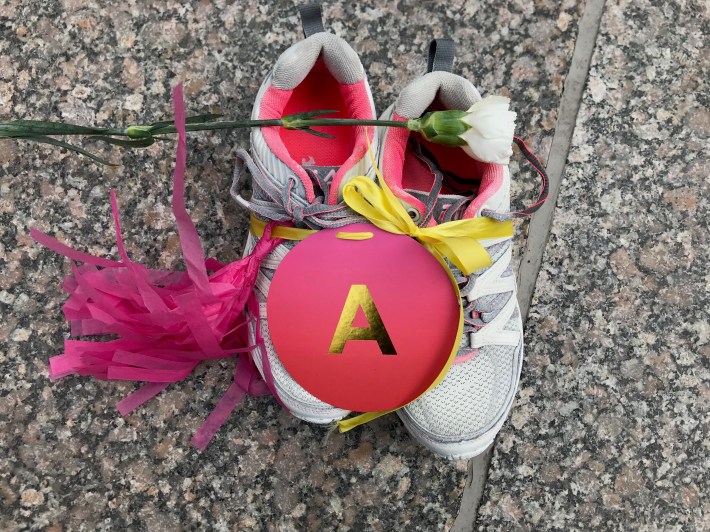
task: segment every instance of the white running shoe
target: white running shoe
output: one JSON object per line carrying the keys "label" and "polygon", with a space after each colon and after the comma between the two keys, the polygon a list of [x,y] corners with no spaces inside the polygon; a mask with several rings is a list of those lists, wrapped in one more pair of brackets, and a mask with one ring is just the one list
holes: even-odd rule
{"label": "white running shoe", "polygon": [[[520,378],[523,356],[523,326],[516,296],[516,280],[511,265],[511,237],[481,242],[492,258],[492,265],[467,277],[452,267],[461,289],[465,321],[464,335],[455,361],[444,380],[437,387],[397,412],[412,436],[435,453],[453,459],[471,458],[483,452],[494,440],[510,411]],[[510,213],[510,173],[507,165],[486,163],[472,159],[463,149],[430,143],[402,128],[389,128],[381,132],[380,170],[390,188],[420,226],[429,226],[457,219],[485,216],[504,219],[520,213]],[[383,114],[382,119],[404,121],[421,117],[425,112],[449,109],[466,110],[481,99],[479,92],[468,80],[449,72],[453,58],[453,43],[447,39],[432,42],[429,72],[414,81],[402,91],[396,103]]]}
{"label": "white running shoe", "polygon": [[[261,220],[292,223],[297,227],[316,229],[338,227],[361,220],[342,201],[341,191],[345,183],[355,176],[373,174],[368,151],[368,136],[376,153],[377,143],[374,127],[331,127],[313,128],[334,138],[320,138],[305,132],[277,127],[253,128],[251,135],[251,156],[240,149],[232,192],[239,201],[238,178],[245,164],[252,175],[253,191],[249,209]],[[339,110],[328,117],[375,119],[374,104],[363,67],[355,51],[342,39],[323,30],[320,18],[320,9],[312,5],[300,11],[306,39],[293,45],[283,53],[259,90],[252,113],[252,119],[269,119],[316,110]],[[344,418],[349,412],[324,403],[302,388],[287,372],[274,349],[267,324],[266,301],[274,271],[296,242],[285,241],[266,257],[260,270],[255,288],[260,308],[259,335],[264,341],[266,361],[258,349],[253,352],[253,360],[264,378],[270,371],[279,399],[296,417],[314,423],[325,424]],[[245,256],[255,248],[258,238],[250,234],[244,250]],[[253,344],[257,339],[257,332],[252,324],[249,337]]]}

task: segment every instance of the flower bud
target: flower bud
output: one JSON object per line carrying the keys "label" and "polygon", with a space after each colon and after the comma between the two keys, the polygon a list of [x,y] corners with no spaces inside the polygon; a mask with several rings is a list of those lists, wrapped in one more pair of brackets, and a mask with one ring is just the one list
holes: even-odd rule
{"label": "flower bud", "polygon": [[479,161],[498,164],[508,164],[512,151],[516,114],[509,110],[509,99],[501,96],[489,96],[471,106],[467,111],[449,110],[425,113],[420,119],[408,120],[408,130],[419,132],[427,141],[451,147],[462,147],[468,155]]}
{"label": "flower bud", "polygon": [[457,110],[446,110],[426,113],[419,119],[409,120],[408,125],[408,129],[419,132],[427,141],[451,147],[458,147],[463,146],[467,143],[460,136],[472,127],[463,120],[468,112]]}

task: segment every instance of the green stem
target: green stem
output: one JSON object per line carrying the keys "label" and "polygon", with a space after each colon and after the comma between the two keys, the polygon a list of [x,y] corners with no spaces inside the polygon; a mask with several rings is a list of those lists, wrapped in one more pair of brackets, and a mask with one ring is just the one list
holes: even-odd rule
{"label": "green stem", "polygon": [[[314,126],[377,126],[407,128],[408,122],[389,120],[367,120],[332,118],[308,118],[289,121],[289,115],[281,119],[228,121],[203,123],[186,124],[186,131],[200,131],[275,126],[282,126],[291,129],[304,129]],[[11,123],[0,124],[0,137],[24,137],[38,135],[61,136],[130,136],[127,128],[95,128],[55,122]],[[146,128],[145,136],[156,134],[173,134],[178,132],[174,125],[168,125],[152,129],[150,126],[134,126],[130,129],[139,129]]]}
{"label": "green stem", "polygon": [[[298,120],[298,126],[302,125],[307,127],[318,126],[343,126],[347,125],[352,126],[377,126],[408,128],[408,122],[404,122],[391,120],[366,120],[352,119],[330,118],[318,118],[316,119],[308,119]],[[291,129],[300,129],[300,127],[294,127]],[[284,117],[286,120],[288,117]]]}
{"label": "green stem", "polygon": [[[227,129],[235,129],[253,127],[278,126],[282,126],[282,119],[273,119],[269,120],[253,120],[231,121],[196,124],[185,124],[186,131],[201,131]],[[171,125],[158,128],[151,131],[151,134],[166,134],[177,133],[175,126]]]}
{"label": "green stem", "polygon": [[[136,125],[125,128],[103,128],[82,126],[58,122],[27,120],[18,120],[8,123],[0,123],[0,139],[7,138],[45,143],[60,146],[103,163],[109,163],[80,147],[52,137],[67,136],[84,136],[98,139],[104,142],[126,148],[142,148],[152,145],[156,140],[165,140],[161,135],[174,134],[178,131],[170,122],[158,122],[147,125]],[[200,115],[187,117],[185,127],[186,131],[230,130],[244,128],[278,126],[293,130],[300,130],[317,136],[330,137],[324,133],[311,129],[315,126],[379,126],[405,128],[416,131],[421,128],[418,120],[401,121],[387,120],[363,120],[344,118],[323,118],[318,115],[331,114],[337,112],[333,110],[321,110],[288,115],[278,119],[229,121],[217,122],[212,121],[217,115]]]}
{"label": "green stem", "polygon": [[0,124],[0,138],[5,137],[45,135],[121,135],[123,130],[104,128],[95,128],[55,122],[25,121],[16,121],[18,122]]}

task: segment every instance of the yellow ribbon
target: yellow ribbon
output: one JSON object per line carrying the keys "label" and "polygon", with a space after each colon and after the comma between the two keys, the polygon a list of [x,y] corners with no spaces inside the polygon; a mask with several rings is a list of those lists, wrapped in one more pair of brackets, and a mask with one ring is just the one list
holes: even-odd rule
{"label": "yellow ribbon", "polygon": [[[271,238],[280,238],[288,240],[298,241],[303,240],[312,234],[316,233],[316,230],[304,229],[277,225],[271,228]],[[250,232],[255,236],[260,238],[263,236],[267,223],[255,217],[252,213],[250,216]]]}
{"label": "yellow ribbon", "polygon": [[388,232],[408,235],[416,239],[431,251],[447,258],[466,275],[491,264],[491,258],[478,240],[510,237],[514,234],[512,220],[500,221],[485,217],[465,219],[447,222],[431,227],[419,227],[414,223],[401,203],[392,192],[378,171],[379,185],[364,176],[355,177],[344,186],[343,197],[350,208],[367,218],[372,224]]}

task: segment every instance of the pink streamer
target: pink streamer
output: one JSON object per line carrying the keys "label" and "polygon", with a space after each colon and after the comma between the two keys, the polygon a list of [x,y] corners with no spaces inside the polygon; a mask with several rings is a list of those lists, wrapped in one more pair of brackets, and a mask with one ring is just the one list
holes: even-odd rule
{"label": "pink streamer", "polygon": [[[281,241],[270,237],[271,224],[249,256],[226,265],[213,258],[205,259],[199,235],[185,207],[186,133],[182,86],[178,84],[173,93],[178,142],[173,182],[173,209],[186,268],[185,272],[150,269],[131,260],[123,243],[116,192],[111,190],[111,203],[120,262],[98,257],[74,250],[33,228],[30,234],[38,243],[72,259],[72,274],[65,279],[63,286],[70,296],[62,308],[74,336],[113,335],[118,337],[108,341],[66,340],[63,354],[50,358],[50,377],[55,379],[74,374],[109,380],[134,380],[148,383],[116,404],[120,414],[126,415],[165,389],[169,383],[185,379],[202,360],[233,357],[261,347],[266,379],[262,379],[249,355],[239,357],[235,370],[234,381],[192,440],[193,444],[202,451],[245,394],[262,395],[275,392],[274,382],[258,330],[258,306],[253,289],[261,262]],[[256,321],[256,346],[249,344],[246,326],[249,321]],[[254,318],[248,318],[245,307]]]}
{"label": "pink streamer", "polygon": [[169,383],[149,383],[144,385],[117,403],[116,406],[120,414],[124,417],[147,401],[153,398],[167,387]]}
{"label": "pink streamer", "polygon": [[186,209],[184,196],[185,190],[184,172],[186,164],[186,142],[185,115],[182,84],[178,84],[173,91],[175,122],[175,126],[178,132],[178,142],[176,158],[176,166],[173,181],[173,211],[176,221],[182,249],[189,277],[193,282],[198,294],[207,301],[213,301],[211,292],[208,286],[209,281],[204,267],[205,259],[199,236],[195,227]]}

